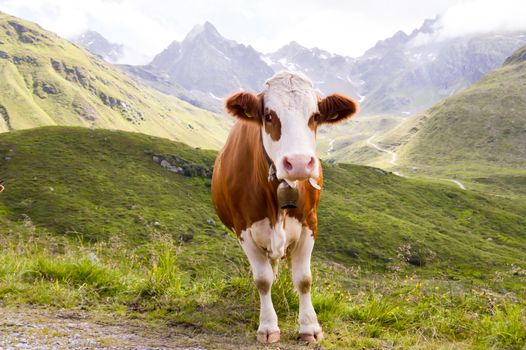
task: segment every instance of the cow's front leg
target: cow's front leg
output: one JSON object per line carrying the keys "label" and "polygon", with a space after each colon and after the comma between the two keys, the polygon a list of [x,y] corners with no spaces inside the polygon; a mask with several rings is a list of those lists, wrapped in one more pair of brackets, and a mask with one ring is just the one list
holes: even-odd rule
{"label": "cow's front leg", "polygon": [[274,275],[272,267],[268,258],[264,250],[257,246],[248,230],[241,233],[241,245],[250,263],[253,273],[254,280],[260,296],[260,312],[259,325],[257,333],[257,340],[262,343],[273,343],[279,341],[280,337],[280,331],[278,325],[277,315],[274,309],[271,296],[271,288]]}
{"label": "cow's front leg", "polygon": [[311,293],[312,277],[310,267],[311,254],[314,244],[314,239],[312,235],[312,231],[307,227],[303,227],[300,238],[295,245],[291,253],[292,276],[294,285],[299,294],[299,334],[301,339],[306,341],[313,342],[323,339],[323,332],[317,320],[316,314],[312,304]]}

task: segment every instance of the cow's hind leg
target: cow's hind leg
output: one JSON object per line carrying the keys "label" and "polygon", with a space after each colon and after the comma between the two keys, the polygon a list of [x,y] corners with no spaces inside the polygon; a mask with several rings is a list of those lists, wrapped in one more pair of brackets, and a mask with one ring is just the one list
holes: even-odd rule
{"label": "cow's hind leg", "polygon": [[274,273],[269,260],[265,252],[256,245],[249,231],[243,231],[241,235],[241,245],[249,261],[252,268],[255,283],[259,293],[260,299],[260,312],[259,325],[257,333],[257,340],[262,343],[273,343],[279,341],[280,337],[280,331],[278,325],[278,321],[276,313],[274,309],[271,297],[271,288],[274,277]]}
{"label": "cow's hind leg", "polygon": [[312,277],[310,267],[311,254],[314,244],[314,239],[312,235],[312,231],[308,228],[304,227],[302,230],[301,236],[293,248],[290,255],[291,259],[293,283],[299,294],[299,331],[300,339],[311,342],[317,341],[323,339],[323,332],[317,320],[317,316],[313,307],[311,297],[311,293]]}

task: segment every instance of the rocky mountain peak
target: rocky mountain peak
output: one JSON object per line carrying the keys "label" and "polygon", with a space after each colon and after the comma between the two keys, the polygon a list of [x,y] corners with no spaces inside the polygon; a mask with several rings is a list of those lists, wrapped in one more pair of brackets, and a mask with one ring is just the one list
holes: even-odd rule
{"label": "rocky mountain peak", "polygon": [[224,40],[224,39],[213,24],[207,20],[205,23],[201,24],[195,25],[192,29],[186,36],[182,42],[185,43],[193,41],[197,38],[205,38],[211,41],[220,40]]}
{"label": "rocky mountain peak", "polygon": [[304,47],[297,42],[295,41],[291,41],[291,42],[280,48],[274,53],[273,52],[272,56],[287,57],[291,57],[297,54],[302,51],[306,50],[308,49]]}
{"label": "rocky mountain peak", "polygon": [[425,19],[423,24],[418,30],[418,32],[423,33],[431,33],[435,32],[437,28],[436,27],[438,23],[439,17],[435,17],[434,19]]}
{"label": "rocky mountain peak", "polygon": [[114,63],[118,61],[122,57],[124,49],[123,45],[110,42],[106,38],[96,31],[92,30],[88,30],[77,36],[71,39],[71,41],[79,45],[84,47],[91,52],[95,54],[100,56],[107,61]]}

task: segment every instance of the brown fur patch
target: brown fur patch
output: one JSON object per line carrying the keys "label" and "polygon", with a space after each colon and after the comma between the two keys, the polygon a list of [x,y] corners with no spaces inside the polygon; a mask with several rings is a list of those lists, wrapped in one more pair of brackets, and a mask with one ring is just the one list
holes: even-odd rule
{"label": "brown fur patch", "polygon": [[[212,198],[217,214],[226,227],[232,228],[239,238],[242,231],[249,227],[255,222],[269,218],[272,227],[276,224],[279,210],[277,203],[277,181],[268,182],[268,166],[260,134],[260,125],[253,123],[245,123],[237,122],[232,129],[224,147],[216,159],[212,180]],[[308,180],[298,182],[299,199],[296,208],[288,210],[288,215],[293,217],[312,230],[314,239],[317,237],[317,214],[316,210],[319,200],[321,191],[314,189]],[[320,177],[317,182],[321,187],[323,182],[321,164],[320,165]]]}
{"label": "brown fur patch", "polygon": [[228,97],[225,101],[225,107],[228,113],[242,120],[251,121],[261,123],[261,120],[263,108],[263,98],[261,94],[256,96],[248,92],[238,92]]}
{"label": "brown fur patch", "polygon": [[232,129],[225,145],[216,159],[213,172],[212,183],[212,199],[219,217],[226,227],[233,228],[238,237],[244,229],[248,228],[255,222],[268,218],[272,225],[276,224],[278,212],[276,189],[277,191],[278,181],[268,182],[268,173],[269,167],[264,150],[261,138],[260,126],[255,123],[247,123],[237,122]]}
{"label": "brown fur patch", "polygon": [[310,291],[312,283],[312,279],[309,275],[309,277],[306,277],[299,282],[298,287],[297,287],[299,292],[302,294],[304,294]]}
{"label": "brown fur patch", "polygon": [[[317,206],[320,198],[321,190],[317,190],[310,184],[308,180],[304,180],[302,181],[298,181],[297,186],[299,193],[299,198],[297,204],[297,208],[289,209],[288,211],[288,215],[294,217],[305,226],[310,228],[313,233],[313,238],[317,239],[317,225],[318,221],[317,216]],[[321,188],[323,183],[323,172],[320,162],[319,169],[320,178],[316,181]]]}
{"label": "brown fur patch", "polygon": [[318,106],[320,114],[320,118],[318,118],[318,123],[337,123],[343,121],[352,116],[356,114],[359,110],[359,106],[357,102],[350,98],[339,94],[334,94],[321,99],[318,102]]}
{"label": "brown fur patch", "polygon": [[[265,113],[263,117],[263,121],[265,130],[266,133],[270,135],[271,139],[274,141],[278,141],[281,137],[281,122],[279,118],[276,113],[272,110],[267,110],[269,111],[265,111]],[[270,122],[266,120],[266,116],[267,114],[271,116],[271,120]]]}
{"label": "brown fur patch", "polygon": [[266,294],[270,291],[271,283],[268,281],[264,279],[256,279],[255,282],[257,288],[261,293]]}
{"label": "brown fur patch", "polygon": [[308,123],[308,127],[315,133],[316,133],[318,124],[319,113],[313,113],[309,119]]}

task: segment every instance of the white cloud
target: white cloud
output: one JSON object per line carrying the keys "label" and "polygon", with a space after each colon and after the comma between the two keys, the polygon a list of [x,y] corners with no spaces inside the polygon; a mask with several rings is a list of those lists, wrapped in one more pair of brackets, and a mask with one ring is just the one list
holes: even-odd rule
{"label": "white cloud", "polygon": [[273,51],[293,40],[309,47],[315,46],[332,52],[353,56],[359,56],[379,40],[387,38],[399,30],[410,32],[421,25],[424,19],[443,13],[441,22],[443,35],[455,35],[480,31],[524,29],[526,22],[526,5],[523,0],[501,0],[497,2],[486,0],[465,1],[461,0],[429,0],[425,1],[407,0],[323,0],[224,0],[220,1],[208,0],[175,1],[163,0],[0,0],[0,10],[34,21],[64,37],[70,37],[87,29],[97,30],[112,42],[125,44],[131,52],[142,53],[132,55],[131,63],[144,63],[151,57],[164,49],[173,40],[182,40],[187,32],[196,24],[210,20],[225,37],[248,44],[263,52]]}
{"label": "white cloud", "polygon": [[473,0],[471,1],[465,1],[448,8],[440,19],[440,32],[442,37],[452,37],[478,33],[501,32],[510,32],[522,30],[526,30],[526,2],[523,0],[501,0],[497,1],[487,0]]}

